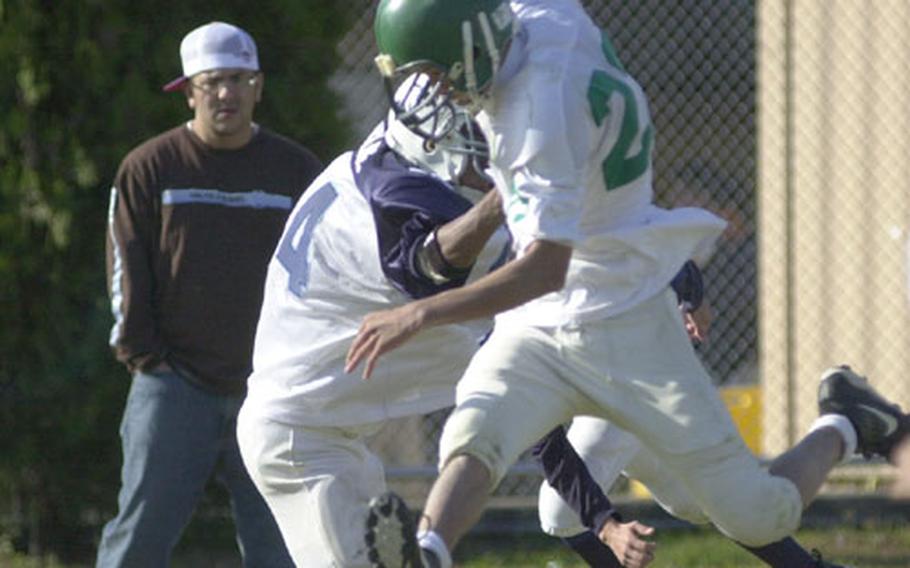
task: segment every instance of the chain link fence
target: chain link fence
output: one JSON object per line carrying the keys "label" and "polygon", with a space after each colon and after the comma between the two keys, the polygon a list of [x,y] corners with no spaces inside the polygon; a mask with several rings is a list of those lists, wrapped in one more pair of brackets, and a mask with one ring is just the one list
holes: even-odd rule
{"label": "chain link fence", "polygon": [[[804,377],[792,366],[783,369],[783,382],[769,389],[761,371],[760,342],[781,349],[791,362],[800,352],[785,323],[761,339],[759,322],[762,305],[785,306],[788,314],[799,313],[792,272],[784,277],[782,286],[759,295],[760,266],[775,266],[787,259],[771,257],[760,262],[758,195],[760,140],[765,140],[765,150],[786,155],[787,136],[768,141],[759,136],[759,61],[772,59],[757,48],[761,14],[765,25],[783,27],[783,52],[788,54],[788,42],[800,37],[792,5],[830,5],[822,0],[799,2],[768,2],[763,5],[737,0],[592,0],[583,2],[597,24],[608,31],[622,61],[648,94],[656,128],[655,163],[657,202],[662,206],[699,205],[715,212],[730,223],[711,262],[705,269],[707,296],[715,315],[709,341],[697,350],[719,387],[745,389],[761,408],[754,409],[740,426],[757,430],[755,450],[775,453],[790,445],[806,426],[796,407],[799,389],[811,391],[820,370],[841,359],[831,359]],[[360,2],[364,14],[339,45],[344,64],[332,82],[359,137],[365,135],[388,111],[381,82],[372,65],[375,48],[372,32],[373,2]],[[428,417],[398,421],[385,428],[373,442],[385,459],[393,486],[418,504],[423,498],[434,475],[438,436],[447,410]],[[525,457],[497,490],[498,503],[532,502],[541,477]],[[765,71],[784,81],[799,68],[785,55],[778,68]],[[770,439],[761,414],[789,422],[789,429],[775,429]],[[903,294],[887,298],[885,310],[901,314],[906,308]],[[785,240],[795,223],[791,217],[769,231]],[[907,18],[886,24],[888,31],[906,35]],[[805,349],[825,352],[823,335]],[[873,11],[880,4],[841,1],[829,3],[864,6]],[[813,223],[811,230],[837,231],[822,221]],[[866,226],[853,224],[848,230],[862,232]],[[826,39],[839,42],[835,28]],[[860,220],[862,203],[853,203],[858,209],[856,221]],[[831,286],[831,282],[818,281],[816,287]],[[775,94],[787,102],[787,92]],[[802,407],[815,404],[807,398]],[[903,229],[903,221],[891,223]]]}
{"label": "chain link fence", "polygon": [[910,398],[910,382],[907,377],[910,336],[906,295],[907,223],[910,210],[906,157],[910,151],[910,94],[906,69],[910,52],[910,4],[904,0],[865,2],[846,0],[767,0],[757,4],[757,126],[759,279],[759,323],[761,384],[768,403],[764,418],[766,448],[776,453],[803,433],[814,416],[815,380],[821,370],[835,363],[848,363],[865,374],[883,393],[906,406]]}

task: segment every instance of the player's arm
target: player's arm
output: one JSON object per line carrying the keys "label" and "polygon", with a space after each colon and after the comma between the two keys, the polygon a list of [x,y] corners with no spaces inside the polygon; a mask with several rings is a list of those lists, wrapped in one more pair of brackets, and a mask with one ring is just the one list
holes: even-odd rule
{"label": "player's arm", "polygon": [[536,240],[528,246],[523,256],[470,284],[410,303],[395,309],[371,313],[364,320],[348,352],[345,371],[350,372],[361,363],[365,363],[363,377],[369,379],[379,356],[401,345],[421,329],[489,317],[518,306],[543,295],[561,289],[564,285],[572,250],[570,246],[552,241]]}
{"label": "player's arm", "polygon": [[560,290],[564,285],[572,250],[569,246],[552,241],[538,240],[529,245],[524,256],[510,262],[500,269],[465,287],[448,291],[443,294],[407,305],[418,317],[420,326],[424,328],[490,317],[523,304],[545,294]]}
{"label": "player's arm", "polygon": [[579,517],[583,524],[595,537],[568,539],[567,544],[583,557],[590,561],[596,559],[599,564],[636,567],[647,566],[654,558],[655,544],[646,539],[653,534],[653,528],[634,521],[625,523],[600,486],[592,477],[586,465],[569,441],[564,426],[558,426],[533,447],[532,453],[542,466],[547,483],[553,487]]}
{"label": "player's arm", "polygon": [[[498,196],[491,192],[477,203],[473,204],[433,175],[412,172],[379,178],[377,184],[368,176],[363,177],[361,189],[367,195],[377,227],[380,261],[384,274],[395,287],[412,298],[421,298],[463,285],[467,280],[474,262],[490,236],[502,222]],[[468,234],[471,228],[480,229],[477,235]]]}
{"label": "player's arm", "polygon": [[690,259],[683,266],[671,282],[671,286],[676,294],[678,303],[683,316],[685,326],[691,340],[696,343],[702,343],[706,341],[712,317],[712,313],[709,304],[704,299],[704,284],[701,272],[697,264]]}
{"label": "player's arm", "polygon": [[679,305],[685,311],[694,311],[700,307],[704,299],[704,287],[703,278],[699,267],[694,261],[688,260],[674,277],[671,282],[671,287],[676,294]]}
{"label": "player's arm", "polygon": [[582,523],[587,528],[599,533],[606,521],[613,520],[621,523],[622,518],[601,488],[593,478],[583,461],[569,441],[564,427],[560,425],[549,433],[532,448],[532,454],[541,466],[548,484],[553,487],[579,517]]}
{"label": "player's arm", "polygon": [[491,236],[502,225],[504,218],[501,207],[501,199],[497,191],[490,191],[466,213],[439,227],[426,237],[417,252],[417,265],[425,275],[439,281],[447,281],[471,268]]}

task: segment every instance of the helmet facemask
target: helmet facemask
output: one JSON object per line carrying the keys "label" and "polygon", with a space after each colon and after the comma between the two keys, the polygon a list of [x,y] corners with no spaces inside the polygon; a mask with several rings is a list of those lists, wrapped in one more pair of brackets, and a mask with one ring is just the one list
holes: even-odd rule
{"label": "helmet facemask", "polygon": [[444,82],[431,79],[427,73],[415,72],[403,76],[396,74],[385,78],[385,84],[394,118],[414,133],[432,143],[438,143],[448,136],[456,125],[456,116],[462,111],[452,99],[452,91],[446,91]]}
{"label": "helmet facemask", "polygon": [[[430,111],[432,118],[427,118],[423,115],[428,111],[426,101],[419,96],[423,91],[420,83],[428,83],[426,75],[413,75],[399,87],[394,98],[402,113],[397,116],[394,110],[390,110],[386,126],[385,139],[387,144],[400,155],[424,170],[432,172],[448,183],[457,185],[467,168],[471,167],[484,179],[490,181],[485,172],[488,165],[489,148],[480,130],[466,110],[450,103],[441,107],[436,107],[436,112]],[[433,137],[424,136],[403,120],[402,115],[419,124],[439,127]]]}

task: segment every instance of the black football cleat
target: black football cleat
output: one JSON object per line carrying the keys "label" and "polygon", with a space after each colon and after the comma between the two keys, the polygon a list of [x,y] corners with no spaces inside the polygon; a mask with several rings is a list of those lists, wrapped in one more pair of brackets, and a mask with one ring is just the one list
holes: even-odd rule
{"label": "black football cleat", "polygon": [[893,450],[910,432],[910,417],[903,414],[898,406],[889,402],[876,391],[865,378],[852,371],[848,366],[843,365],[828,370],[823,373],[819,387],[818,400],[820,414],[840,414],[846,416],[857,432],[858,442],[857,451],[867,458],[876,455],[889,459]]}
{"label": "black football cleat", "polygon": [[365,540],[369,562],[373,568],[424,568],[416,538],[416,527],[411,514],[404,500],[393,492],[388,492],[373,499],[370,503],[365,531]]}

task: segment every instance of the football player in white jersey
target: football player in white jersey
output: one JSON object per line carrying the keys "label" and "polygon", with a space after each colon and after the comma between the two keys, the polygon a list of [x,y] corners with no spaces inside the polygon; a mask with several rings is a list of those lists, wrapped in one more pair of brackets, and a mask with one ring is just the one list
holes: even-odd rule
{"label": "football player in white jersey", "polygon": [[[595,26],[577,0],[381,0],[375,19],[379,70],[389,79],[420,70],[437,79],[428,90],[479,111],[478,119],[491,146],[491,165],[517,254],[515,261],[473,283],[366,317],[348,353],[346,368],[380,383],[386,358],[439,326],[496,316],[494,332],[474,357],[457,387],[456,408],[447,421],[440,445],[440,473],[421,516],[418,541],[426,559],[389,557],[387,564],[401,563],[451,565],[450,550],[477,520],[490,493],[519,454],[550,429],[581,414],[604,418],[631,432],[680,480],[696,503],[722,532],[748,546],[762,546],[791,534],[831,469],[859,449],[865,453],[889,451],[900,423],[896,410],[855,373],[843,367],[825,373],[819,404],[825,413],[801,442],[764,469],[746,447],[686,337],[668,284],[679,265],[708,251],[724,226],[717,217],[698,209],[663,210],[653,206],[651,154],[654,132],[643,90],[621,65],[608,39]],[[429,140],[440,137],[439,123],[404,113],[399,116]],[[374,513],[405,506],[392,494],[376,502]],[[375,553],[395,552],[392,547],[373,546]]]}
{"label": "football player in white jersey", "polygon": [[[507,260],[510,238],[503,225],[498,194],[464,186],[450,186],[471,173],[475,144],[457,129],[427,152],[426,144],[394,120],[379,125],[357,150],[340,155],[310,186],[292,211],[269,265],[254,349],[253,373],[248,380],[248,393],[238,420],[238,437],[245,464],[276,518],[296,565],[308,567],[370,565],[359,544],[369,499],[385,491],[383,466],[363,440],[391,418],[428,413],[453,404],[455,383],[492,322],[482,320],[438,328],[395,358],[383,371],[383,382],[366,382],[343,371],[345,353],[364,314],[472,281]],[[478,178],[475,188],[490,184]]]}

